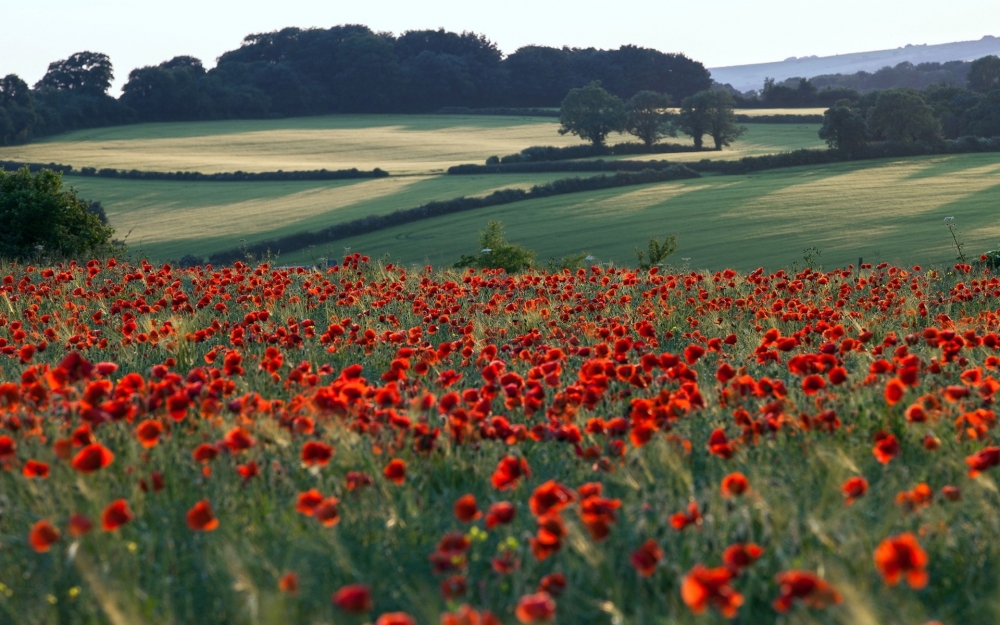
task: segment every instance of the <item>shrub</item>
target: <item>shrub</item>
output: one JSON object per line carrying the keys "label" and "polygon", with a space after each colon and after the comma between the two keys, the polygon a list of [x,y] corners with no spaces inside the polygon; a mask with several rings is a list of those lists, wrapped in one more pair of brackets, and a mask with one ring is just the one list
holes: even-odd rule
{"label": "shrub", "polygon": [[95,254],[107,248],[115,230],[102,224],[98,216],[90,211],[89,203],[78,198],[74,190],[64,188],[60,174],[47,169],[32,173],[27,167],[12,173],[0,171],[0,229],[0,257],[15,259],[27,259],[42,253],[66,256],[79,256]]}
{"label": "shrub", "polygon": [[502,222],[489,220],[485,230],[480,231],[479,243],[481,248],[480,252],[470,256],[462,254],[461,259],[453,266],[457,268],[503,269],[508,273],[514,273],[530,269],[534,259],[535,253],[518,244],[508,243],[504,235],[504,228]]}
{"label": "shrub", "polygon": [[655,237],[651,237],[648,242],[647,251],[643,252],[637,247],[635,248],[639,269],[648,270],[652,267],[662,265],[665,260],[675,252],[677,248],[676,235],[671,235],[663,238],[662,242]]}

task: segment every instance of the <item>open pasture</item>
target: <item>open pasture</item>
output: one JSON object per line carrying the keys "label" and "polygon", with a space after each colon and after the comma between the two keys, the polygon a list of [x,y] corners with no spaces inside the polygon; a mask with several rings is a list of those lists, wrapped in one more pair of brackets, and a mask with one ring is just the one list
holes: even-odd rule
{"label": "open pasture", "polygon": [[[87,167],[191,172],[336,170],[355,168],[368,170],[379,167],[395,175],[440,173],[452,165],[483,162],[490,156],[511,154],[535,145],[569,146],[582,143],[576,136],[558,134],[559,123],[551,118],[432,115],[340,115],[291,119],[143,124],[79,131],[24,145],[0,148],[0,160],[69,164],[77,168]],[[721,156],[747,155],[824,145],[816,136],[817,125],[768,125],[749,125],[749,133]],[[688,144],[689,139],[682,137],[669,140]],[[716,158],[721,155],[709,151],[705,157]],[[612,136],[612,142],[631,138]]]}
{"label": "open pasture", "polygon": [[[812,263],[842,267],[860,258],[915,264],[950,262],[957,254],[942,218],[953,215],[964,234],[966,253],[975,256],[998,245],[1000,230],[996,207],[1000,204],[1000,157],[990,154],[931,157],[775,170],[747,176],[706,176],[700,179],[547,198],[426,220],[335,243],[337,252],[345,245],[375,256],[388,253],[395,262],[446,265],[475,250],[477,233],[490,218],[505,222],[508,238],[538,252],[540,261],[586,250],[602,262],[633,263],[635,245],[644,250],[648,236],[678,235],[679,251],[670,261],[700,267],[774,268],[803,260],[803,249],[816,246],[821,252]],[[310,253],[291,253],[282,262],[307,262]]]}

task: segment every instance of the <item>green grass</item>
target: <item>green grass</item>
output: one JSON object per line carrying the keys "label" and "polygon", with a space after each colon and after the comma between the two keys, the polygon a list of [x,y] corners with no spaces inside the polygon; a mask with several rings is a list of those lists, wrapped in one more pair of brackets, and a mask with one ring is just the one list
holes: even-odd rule
{"label": "green grass", "polygon": [[175,259],[186,254],[207,256],[213,252],[239,246],[243,240],[252,242],[301,231],[319,229],[335,223],[412,207],[431,201],[486,194],[500,188],[527,187],[566,176],[553,173],[503,176],[415,176],[328,182],[166,182],[67,177],[66,181],[84,198],[101,200],[118,238],[125,239],[129,246],[156,260]]}
{"label": "green grass", "polygon": [[[677,234],[680,249],[672,261],[697,267],[753,269],[802,262],[804,248],[815,246],[822,252],[816,262],[829,267],[857,262],[858,257],[908,264],[950,261],[956,254],[942,218],[953,215],[965,235],[967,253],[976,255],[996,246],[1000,233],[996,207],[1000,202],[1000,157],[993,155],[957,155],[776,170],[749,176],[714,176],[701,179],[546,198],[422,221],[333,244],[336,251],[345,246],[375,256],[388,253],[395,262],[451,264],[463,253],[475,251],[477,233],[490,218],[506,223],[508,239],[537,251],[541,260],[586,250],[602,262],[634,263],[633,246],[644,246],[649,236]],[[284,262],[306,262],[316,250],[283,255]]]}

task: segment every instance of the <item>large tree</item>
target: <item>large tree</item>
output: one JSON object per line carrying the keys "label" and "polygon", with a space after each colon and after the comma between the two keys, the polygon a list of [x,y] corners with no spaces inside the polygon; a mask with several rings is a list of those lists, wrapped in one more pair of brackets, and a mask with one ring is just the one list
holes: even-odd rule
{"label": "large tree", "polygon": [[640,139],[649,149],[661,138],[665,136],[676,136],[676,130],[669,122],[669,113],[666,109],[671,106],[671,99],[669,95],[650,91],[640,91],[627,101],[627,114],[626,131]]}
{"label": "large tree", "polygon": [[941,128],[932,107],[927,104],[919,93],[908,89],[893,89],[879,93],[869,114],[868,127],[874,139],[878,139],[905,142],[922,141],[934,141],[941,137]]}
{"label": "large tree", "polygon": [[856,109],[852,108],[850,100],[845,99],[838,102],[824,113],[824,122],[819,132],[819,137],[827,142],[829,147],[842,150],[850,155],[854,155],[864,148],[868,140],[868,131],[867,124],[863,116]]}
{"label": "large tree", "polygon": [[570,90],[562,103],[560,114],[560,134],[574,134],[585,140],[591,141],[595,147],[603,147],[607,136],[613,132],[622,132],[625,128],[628,117],[625,105],[619,98],[609,93],[601,87],[600,81],[594,81],[587,86]]}
{"label": "large tree", "polygon": [[101,224],[99,217],[89,210],[89,203],[78,198],[74,190],[64,188],[60,174],[45,169],[33,174],[26,167],[14,172],[0,171],[0,221],[4,226],[0,231],[0,258],[15,259],[29,258],[39,253],[67,256],[86,256],[100,251],[108,245],[114,230]]}
{"label": "large tree", "polygon": [[36,88],[50,88],[60,91],[67,91],[85,95],[97,96],[106,94],[110,87],[113,76],[113,68],[109,57],[104,54],[85,51],[73,54],[69,58],[51,63],[47,72],[40,81],[36,84]]}
{"label": "large tree", "polygon": [[984,94],[1000,88],[1000,57],[994,55],[990,55],[978,59],[972,62],[969,68],[967,79],[968,89]]}
{"label": "large tree", "polygon": [[745,133],[746,128],[737,124],[734,110],[735,102],[733,98],[728,92],[720,90],[705,90],[682,100],[678,125],[683,132],[693,138],[695,146],[700,149],[703,145],[703,138],[706,134],[712,137],[717,150],[729,145]]}

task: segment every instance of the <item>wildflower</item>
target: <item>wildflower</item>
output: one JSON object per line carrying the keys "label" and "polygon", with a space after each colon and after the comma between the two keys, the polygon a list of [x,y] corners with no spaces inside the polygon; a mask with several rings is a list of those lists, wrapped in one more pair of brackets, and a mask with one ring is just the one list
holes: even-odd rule
{"label": "wildflower", "polygon": [[471,494],[467,494],[457,500],[454,507],[454,513],[456,518],[463,523],[469,523],[482,517],[482,512],[478,509],[475,497]]}
{"label": "wildflower", "polygon": [[28,479],[34,478],[47,479],[50,472],[48,464],[31,459],[27,461],[22,469],[22,475]]}
{"label": "wildflower", "polygon": [[350,471],[346,474],[347,491],[353,491],[357,489],[372,485],[374,481],[372,477],[360,472]]}
{"label": "wildflower", "polygon": [[868,488],[868,481],[862,477],[852,477],[845,481],[841,486],[841,490],[845,498],[845,505],[850,506],[858,499],[864,496],[867,492]]}
{"label": "wildflower", "polygon": [[942,488],[942,495],[948,500],[953,502],[961,500],[962,496],[960,487],[958,487],[947,485]]}
{"label": "wildflower", "polygon": [[905,533],[900,535],[887,538],[879,544],[874,553],[876,567],[886,583],[891,586],[896,585],[905,575],[908,583],[912,588],[917,589],[923,588],[928,582],[928,575],[925,569],[928,562],[928,557],[926,553],[921,547],[912,533]]}
{"label": "wildflower", "polygon": [[134,519],[134,515],[130,509],[126,500],[122,499],[118,499],[110,503],[103,511],[101,516],[102,528],[105,532],[113,532]]}
{"label": "wildflower", "polygon": [[114,459],[114,454],[108,449],[99,443],[93,443],[83,448],[72,460],[72,467],[76,470],[82,473],[91,473],[106,467],[111,464]]}
{"label": "wildflower", "polygon": [[224,438],[223,444],[233,452],[238,453],[247,450],[255,445],[255,441],[247,431],[240,427],[236,427],[229,431]]}
{"label": "wildflower", "polygon": [[338,510],[339,499],[335,497],[327,497],[313,510],[313,516],[326,527],[332,527],[338,524],[340,520],[339,509]]}
{"label": "wildflower", "polygon": [[743,596],[731,587],[730,583],[733,577],[732,571],[726,567],[709,569],[699,564],[694,567],[684,578],[682,582],[681,592],[682,600],[695,615],[702,614],[710,606],[715,607],[725,618],[733,618],[744,601]]}
{"label": "wildflower", "polygon": [[670,520],[671,525],[676,531],[681,531],[689,525],[701,523],[701,514],[697,502],[691,501],[688,506],[687,512],[678,512],[671,515]]}
{"label": "wildflower", "polygon": [[334,454],[333,446],[317,441],[308,441],[303,446],[301,452],[301,459],[303,463],[308,466],[323,466],[327,465]]}
{"label": "wildflower", "polygon": [[735,543],[727,548],[723,553],[723,560],[725,564],[733,573],[737,575],[744,569],[752,564],[763,555],[764,551],[761,547],[753,543]]}
{"label": "wildflower", "polygon": [[984,471],[1000,464],[1000,447],[988,447],[964,459],[970,468],[969,472],[969,476],[974,478]]}
{"label": "wildflower", "polygon": [[530,476],[530,469],[527,463],[524,459],[518,459],[510,456],[506,456],[500,460],[492,476],[492,485],[498,490],[502,491],[514,488],[516,487],[520,478]]}
{"label": "wildflower", "polygon": [[558,483],[553,480],[549,480],[536,488],[529,500],[529,507],[532,513],[537,516],[543,515],[550,512],[559,512],[575,500],[576,496],[572,490]]}
{"label": "wildflower", "polygon": [[361,613],[371,611],[373,605],[370,587],[363,584],[351,584],[341,588],[332,596],[331,600],[336,607],[346,612],[357,612]]}
{"label": "wildflower", "polygon": [[298,595],[299,585],[298,574],[294,572],[288,572],[280,578],[278,585],[280,591],[293,596]]}
{"label": "wildflower", "polygon": [[323,501],[323,495],[316,489],[313,489],[299,494],[296,505],[296,511],[306,516],[312,516]]}
{"label": "wildflower", "polygon": [[202,500],[197,503],[187,512],[186,519],[189,528],[194,531],[213,531],[219,526],[219,520],[215,517],[208,500]]}
{"label": "wildflower", "polygon": [[631,565],[644,577],[649,577],[654,573],[658,563],[663,558],[664,552],[658,543],[654,539],[649,539],[633,552],[630,559]]}
{"label": "wildflower", "polygon": [[136,437],[144,448],[148,449],[154,447],[158,444],[159,439],[163,432],[163,426],[159,421],[152,419],[148,419],[141,422],[136,428]]}
{"label": "wildflower", "polygon": [[406,462],[400,459],[392,459],[383,470],[384,477],[398,485],[402,485],[406,479]]}
{"label": "wildflower", "polygon": [[842,603],[843,599],[839,592],[831,585],[810,572],[798,570],[792,570],[777,574],[775,579],[781,588],[779,597],[772,603],[774,608],[778,613],[783,613],[789,610],[796,599],[801,601],[807,606],[814,609],[823,609],[829,605]]}
{"label": "wildflower", "polygon": [[538,588],[539,592],[545,592],[554,597],[557,597],[563,593],[567,585],[567,581],[565,577],[562,573],[557,572],[545,576],[541,579]]}
{"label": "wildflower", "polygon": [[78,538],[90,532],[93,526],[92,521],[87,517],[79,513],[75,513],[70,516],[68,523],[68,529],[71,536]]}
{"label": "wildflower", "polygon": [[516,509],[513,504],[506,502],[499,502],[492,505],[486,515],[486,525],[487,529],[491,529],[497,525],[506,524],[512,522],[516,514]]}
{"label": "wildflower", "polygon": [[750,490],[750,486],[749,481],[746,476],[739,472],[734,472],[724,477],[721,483],[721,490],[723,497],[731,498],[732,497],[738,497]]}
{"label": "wildflower", "polygon": [[60,539],[60,535],[57,529],[47,520],[40,520],[34,524],[29,533],[28,540],[32,548],[37,552],[41,553],[46,552]]}
{"label": "wildflower", "polygon": [[516,618],[522,623],[526,625],[530,625],[536,623],[545,623],[553,620],[555,616],[556,606],[555,602],[549,594],[543,591],[535,594],[522,596],[519,601],[515,611]]}
{"label": "wildflower", "polygon": [[875,444],[872,451],[878,461],[883,464],[887,464],[900,453],[900,446],[898,441],[894,435],[881,431],[875,434]]}
{"label": "wildflower", "polygon": [[395,612],[381,615],[376,621],[375,625],[416,625],[416,621],[408,614],[404,612]]}

